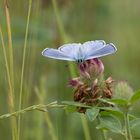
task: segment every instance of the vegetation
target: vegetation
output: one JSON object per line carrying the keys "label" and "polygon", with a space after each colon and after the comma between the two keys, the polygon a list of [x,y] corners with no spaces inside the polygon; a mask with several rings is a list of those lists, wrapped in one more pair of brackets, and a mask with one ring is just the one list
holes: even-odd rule
{"label": "vegetation", "polygon": [[[131,140],[140,138],[139,129],[140,125],[139,97],[140,99],[139,82],[139,71],[140,67],[139,62],[140,57],[139,54],[140,49],[139,44],[139,36],[140,32],[139,27],[140,22],[139,15],[140,11],[139,7],[140,1],[123,1],[119,0],[115,1],[110,0],[106,1],[90,0],[86,1],[82,0],[34,0],[23,1],[15,0],[0,0],[0,94],[0,138],[6,140],[33,140],[43,140],[47,139],[58,140],[91,140],[114,139]],[[65,43],[72,42],[84,42],[90,40],[97,40],[102,39],[107,42],[113,42],[116,46],[118,50],[116,54],[101,58],[105,66],[104,77],[106,78],[110,76],[115,80],[112,92],[114,97],[110,99],[103,98],[99,99],[102,104],[109,104],[109,106],[99,106],[92,104],[92,106],[77,102],[73,102],[73,92],[72,88],[68,87],[68,80],[78,76],[79,74],[76,63],[69,63],[65,61],[59,61],[44,58],[41,54],[42,50],[47,47],[57,48]],[[87,112],[83,113],[77,112],[77,108],[85,108]]]}

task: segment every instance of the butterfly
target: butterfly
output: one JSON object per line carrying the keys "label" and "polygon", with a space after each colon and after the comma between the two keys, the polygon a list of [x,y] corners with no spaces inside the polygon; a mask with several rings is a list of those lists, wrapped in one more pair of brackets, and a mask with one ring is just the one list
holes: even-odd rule
{"label": "butterfly", "polygon": [[115,53],[117,50],[117,49],[113,43],[106,44],[104,40],[97,40],[93,41],[88,41],[82,44],[81,43],[77,43],[65,44],[58,48],[59,49],[47,48],[42,51],[42,54],[43,56],[55,59],[71,61],[75,61],[79,63],[82,63],[83,61],[95,58],[97,58],[111,54]]}

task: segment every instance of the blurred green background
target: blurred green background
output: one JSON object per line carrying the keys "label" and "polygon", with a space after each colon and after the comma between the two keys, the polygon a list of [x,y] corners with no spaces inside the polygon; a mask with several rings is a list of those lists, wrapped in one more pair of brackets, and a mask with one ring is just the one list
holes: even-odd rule
{"label": "blurred green background", "polygon": [[[116,80],[120,80],[127,81],[136,91],[139,87],[140,78],[139,74],[140,68],[140,48],[139,44],[140,38],[140,0],[110,0],[106,1],[102,0],[57,0],[60,17],[65,31],[65,34],[69,41],[67,42],[84,42],[90,40],[102,39],[109,43],[111,42],[115,44],[118,50],[116,54],[101,58],[105,66],[105,77],[111,76]],[[52,2],[51,0],[33,0],[29,28],[29,34],[28,38],[23,88],[22,108],[24,108],[34,104],[38,104],[42,103],[46,104],[56,100],[58,101],[67,100],[72,100],[73,96],[73,90],[68,86],[68,80],[71,79],[68,63],[65,61],[59,61],[43,57],[40,52],[45,48],[48,47],[56,48],[64,44],[64,36],[61,35],[57,22]],[[22,115],[21,132],[21,140],[85,140],[83,127],[79,113],[67,114],[62,109],[50,109],[47,114],[41,112],[33,111]],[[11,24],[14,60],[14,78],[15,110],[18,109],[21,72],[23,50],[28,9],[29,1],[27,0],[10,0],[8,1],[11,20]],[[0,45],[0,115],[9,112],[8,101],[8,85],[4,57],[1,42]],[[0,120],[0,138],[4,140],[11,140],[12,136],[10,124],[10,119]],[[7,43],[8,45],[8,40],[4,4],[3,0],[0,0],[0,23],[2,27],[6,49],[8,50]],[[92,140],[100,140],[101,138],[100,134],[95,128],[96,122],[87,122],[89,126],[89,132]],[[119,136],[115,135],[113,140],[118,139]]]}

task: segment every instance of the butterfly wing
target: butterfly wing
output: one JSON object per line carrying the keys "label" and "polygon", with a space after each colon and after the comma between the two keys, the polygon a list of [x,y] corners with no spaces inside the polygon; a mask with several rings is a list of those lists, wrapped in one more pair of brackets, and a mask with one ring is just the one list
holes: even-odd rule
{"label": "butterfly wing", "polygon": [[86,60],[87,60],[100,57],[111,54],[116,52],[117,49],[116,48],[112,43],[106,45],[105,41],[101,40],[98,40],[94,41],[90,41],[83,43],[85,44],[78,43],[66,44],[58,48],[58,51],[57,49],[47,48],[42,52],[42,55],[47,57],[57,59],[71,61],[75,61],[79,59]]}
{"label": "butterfly wing", "polygon": [[83,48],[86,54],[94,53],[93,52],[94,50],[94,52],[104,47],[106,44],[104,40],[96,40],[94,41],[88,41],[84,43],[83,44]]}
{"label": "butterfly wing", "polygon": [[86,56],[85,60],[87,60],[100,57],[115,53],[117,50],[117,49],[114,44],[110,43],[110,44],[105,45],[99,49],[95,50],[97,51],[92,50],[91,52],[87,53],[87,56]]}
{"label": "butterfly wing", "polygon": [[63,53],[68,55],[69,57],[74,59],[77,60],[78,58],[79,51],[81,46],[81,43],[74,43],[70,44],[65,44],[57,49],[59,50]]}
{"label": "butterfly wing", "polygon": [[67,53],[64,53],[59,50],[50,48],[47,48],[43,50],[42,53],[43,56],[56,59],[63,60],[71,61],[75,61],[73,58],[67,55],[65,54]]}

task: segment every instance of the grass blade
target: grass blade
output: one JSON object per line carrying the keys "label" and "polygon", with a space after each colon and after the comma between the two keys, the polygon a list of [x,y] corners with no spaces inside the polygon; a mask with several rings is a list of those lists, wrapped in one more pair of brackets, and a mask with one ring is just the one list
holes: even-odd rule
{"label": "grass blade", "polygon": [[[22,106],[22,98],[23,84],[24,71],[26,54],[27,42],[28,35],[29,23],[31,11],[32,4],[32,0],[29,0],[29,6],[28,10],[27,21],[25,35],[24,45],[23,52],[22,66],[21,75],[20,88],[19,103],[19,110],[21,110]],[[19,114],[18,119],[18,140],[20,139],[20,129],[21,117]]]}
{"label": "grass blade", "polygon": [[[13,112],[14,110],[14,102],[13,95],[13,91],[10,75],[10,70],[9,69],[7,56],[4,42],[3,35],[1,28],[1,24],[0,27],[0,33],[2,45],[3,51],[5,62],[7,76],[9,88],[8,96],[8,100],[10,112]],[[16,118],[11,118],[11,122],[12,132],[12,136],[13,140],[15,140],[17,135],[17,127]]]}
{"label": "grass blade", "polygon": [[13,86],[14,84],[14,76],[13,61],[13,54],[12,39],[11,26],[11,22],[10,17],[9,8],[7,0],[5,0],[4,3],[6,18],[7,27],[8,39],[8,45],[9,55],[10,69],[11,83],[12,81],[11,85],[12,83],[12,87],[15,87]]}

